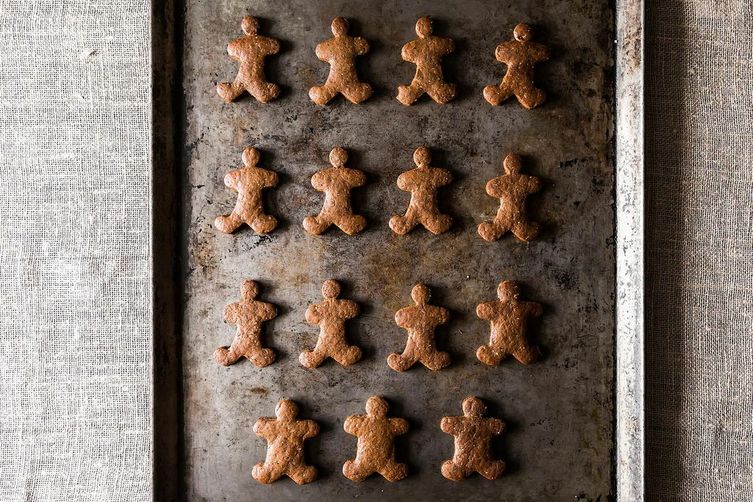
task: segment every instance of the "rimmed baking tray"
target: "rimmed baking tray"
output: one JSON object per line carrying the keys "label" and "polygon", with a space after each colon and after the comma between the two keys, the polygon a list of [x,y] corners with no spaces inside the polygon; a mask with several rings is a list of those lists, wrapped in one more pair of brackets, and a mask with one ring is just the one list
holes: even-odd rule
{"label": "rimmed baking tray", "polygon": [[[642,492],[641,300],[642,296],[641,85],[641,2],[455,2],[204,2],[155,2],[154,17],[155,174],[154,178],[155,332],[155,500],[361,499],[610,499],[635,500]],[[342,462],[354,455],[356,439],[341,430],[345,416],[362,412],[366,398],[374,393],[388,397],[394,414],[408,418],[413,430],[397,444],[400,457],[411,467],[411,477],[393,485],[377,477],[356,485],[341,475]],[[527,367],[510,360],[492,369],[475,360],[475,349],[488,340],[488,325],[474,316],[475,304],[493,299],[496,285],[502,278],[521,281],[526,297],[544,303],[545,315],[533,326],[533,339],[545,349],[545,359]],[[266,444],[250,430],[258,417],[271,415],[279,397],[298,400],[304,416],[319,421],[323,433],[308,446],[307,455],[322,473],[317,482],[301,487],[286,479],[267,487],[250,478],[251,466],[263,458]],[[494,450],[509,463],[509,471],[495,483],[475,477],[459,484],[442,479],[438,465],[452,454],[452,438],[439,431],[439,418],[460,413],[460,401],[467,395],[480,395],[509,428]],[[509,236],[492,244],[479,239],[475,225],[494,214],[496,202],[484,194],[484,182],[500,173],[500,160],[511,150],[524,154],[527,171],[544,179],[545,189],[531,201],[532,214],[545,225],[540,238],[526,245]],[[495,109],[482,100],[481,88],[500,79],[503,69],[493,58],[494,48],[520,20],[535,24],[539,40],[551,46],[553,57],[536,74],[551,98],[543,107],[529,112],[511,101]],[[454,365],[436,374],[419,367],[401,375],[386,367],[386,355],[402,348],[406,336],[393,322],[394,311],[410,303],[410,287],[419,280],[433,287],[435,302],[451,309],[454,320],[439,333],[440,344],[453,355]],[[326,166],[327,153],[334,145],[349,148],[351,165],[367,172],[369,185],[355,193],[354,205],[370,221],[366,232],[353,238],[334,231],[318,237],[307,236],[299,222],[321,206],[321,195],[308,184],[311,173]],[[411,152],[420,144],[433,148],[434,164],[452,170],[456,181],[443,193],[442,206],[458,222],[449,233],[435,237],[421,229],[401,238],[387,227],[389,216],[403,212],[409,196],[395,187],[397,174],[412,167]],[[348,326],[352,340],[364,348],[364,360],[346,369],[330,362],[313,371],[298,365],[297,354],[315,343],[317,328],[304,323],[305,306],[320,300],[320,283],[331,276],[345,283],[344,295],[361,303],[363,314]],[[229,237],[211,228],[214,217],[232,208],[234,198],[221,182],[226,171],[238,166],[243,147],[256,145],[263,153],[261,165],[279,172],[282,184],[265,199],[270,211],[282,218],[282,227],[266,238],[245,229]],[[371,52],[359,62],[360,75],[376,87],[375,96],[359,107],[338,99],[324,109],[310,102],[306,89],[326,78],[327,67],[315,58],[312,47],[329,36],[329,21],[339,15],[349,18],[353,32],[370,40]],[[215,83],[232,79],[237,66],[225,55],[225,44],[240,34],[239,19],[249,13],[261,18],[261,31],[282,41],[282,54],[268,60],[268,77],[284,86],[281,99],[265,106],[247,98],[228,106],[215,95]],[[459,83],[459,98],[444,107],[425,100],[409,108],[394,100],[396,85],[409,82],[415,68],[399,59],[401,45],[414,37],[413,24],[421,14],[434,17],[436,33],[456,39],[458,51],[444,61],[448,80]],[[212,360],[213,348],[230,343],[235,329],[222,321],[223,306],[237,300],[242,281],[256,278],[263,286],[261,297],[278,305],[282,314],[267,327],[266,342],[278,351],[278,362],[261,370],[244,361],[225,369]]]}

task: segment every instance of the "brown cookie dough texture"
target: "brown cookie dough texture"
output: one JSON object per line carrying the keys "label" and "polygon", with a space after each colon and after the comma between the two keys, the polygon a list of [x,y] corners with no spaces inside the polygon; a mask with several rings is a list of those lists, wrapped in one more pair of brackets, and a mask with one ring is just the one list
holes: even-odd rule
{"label": "brown cookie dough texture", "polygon": [[332,279],[325,281],[322,287],[323,302],[309,306],[305,314],[306,321],[311,324],[320,326],[320,333],[315,348],[301,353],[299,359],[300,363],[307,368],[315,368],[321,365],[328,356],[344,366],[348,366],[360,360],[362,352],[359,347],[348,344],[346,339],[345,322],[356,317],[359,312],[359,305],[352,300],[338,299],[341,289],[340,283]]}
{"label": "brown cookie dough texture", "polygon": [[305,464],[304,455],[304,441],[319,435],[319,426],[314,420],[297,420],[298,406],[292,401],[283,399],[278,402],[275,410],[276,418],[270,417],[263,417],[257,420],[253,428],[254,432],[268,442],[266,457],[264,463],[257,463],[252,470],[252,477],[261,483],[269,484],[286,475],[299,485],[309,483],[315,480],[317,476],[317,469],[313,466]]}
{"label": "brown cookie dough texture", "polygon": [[416,23],[415,28],[418,38],[407,43],[401,49],[402,60],[416,64],[416,73],[410,85],[402,85],[398,87],[397,100],[407,106],[411,105],[426,92],[436,103],[445,104],[452,100],[456,94],[456,85],[444,82],[441,61],[443,57],[454,52],[455,48],[454,41],[450,38],[437,37],[432,34],[432,20],[428,17],[420,17]]}
{"label": "brown cookie dough texture", "polygon": [[533,30],[529,25],[521,23],[514,27],[514,40],[502,43],[496,47],[495,56],[497,60],[507,66],[506,72],[500,84],[484,87],[483,94],[486,100],[495,107],[514,95],[522,106],[528,109],[532,109],[544,103],[546,96],[544,91],[535,87],[533,77],[535,64],[549,60],[551,51],[545,45],[533,42]]}
{"label": "brown cookie dough texture", "polygon": [[408,338],[403,354],[394,353],[389,356],[387,361],[390,368],[396,371],[405,371],[411,367],[417,362],[421,362],[424,366],[431,370],[436,371],[448,366],[451,361],[450,354],[438,351],[435,344],[435,329],[439,326],[448,322],[451,317],[447,308],[427,304],[430,298],[430,289],[422,284],[416,284],[410,293],[415,305],[400,309],[395,315],[395,321],[397,325],[408,331]]}
{"label": "brown cookie dough texture", "polygon": [[490,344],[481,346],[477,351],[477,358],[486,365],[497,365],[510,354],[522,364],[529,364],[535,362],[541,355],[540,349],[536,346],[529,345],[526,336],[527,320],[532,317],[539,317],[544,312],[540,303],[521,301],[519,285],[513,281],[503,281],[498,285],[497,293],[499,300],[477,305],[476,313],[479,318],[490,322],[491,327]]}
{"label": "brown cookie dough texture", "polygon": [[331,150],[329,157],[331,167],[316,172],[311,179],[312,186],[318,191],[325,193],[325,201],[319,214],[306,217],[302,223],[306,231],[314,235],[320,235],[333,224],[349,235],[353,235],[363,230],[367,226],[364,216],[353,214],[350,199],[350,193],[353,188],[364,186],[366,182],[366,176],[361,170],[345,167],[348,157],[347,150],[338,147]]}
{"label": "brown cookie dough texture", "polygon": [[442,465],[441,470],[443,476],[448,479],[460,482],[475,471],[490,480],[497,479],[505,471],[505,463],[501,460],[495,460],[492,455],[491,446],[492,437],[503,432],[505,425],[503,421],[495,418],[485,418],[486,407],[483,401],[476,397],[468,397],[462,402],[463,416],[445,417],[441,420],[440,426],[443,432],[454,436],[454,454],[452,460],[445,461]]}
{"label": "brown cookie dough texture", "polygon": [[418,167],[402,173],[398,178],[397,185],[402,190],[411,193],[410,203],[404,216],[393,216],[389,222],[390,228],[397,234],[404,235],[411,231],[416,225],[421,224],[428,230],[435,234],[440,234],[448,230],[452,225],[453,221],[452,217],[441,213],[438,208],[437,197],[438,188],[448,185],[453,180],[452,175],[448,170],[430,166],[431,154],[428,148],[420,147],[415,150],[413,157],[414,162]]}
{"label": "brown cookie dough texture", "polygon": [[273,231],[277,225],[277,221],[275,217],[264,213],[262,198],[262,189],[275,187],[278,182],[278,174],[273,171],[257,167],[260,157],[259,151],[254,148],[246,148],[243,152],[242,156],[244,167],[233,170],[226,174],[224,182],[227,187],[237,192],[237,199],[233,211],[228,215],[218,216],[213,223],[217,229],[225,233],[233,233],[244,223],[251,227],[257,234],[266,234]]}
{"label": "brown cookie dough texture", "polygon": [[525,213],[525,205],[527,197],[541,189],[541,182],[538,177],[521,174],[522,166],[522,161],[520,156],[516,154],[509,154],[505,158],[503,163],[505,174],[487,181],[486,191],[489,196],[500,199],[500,206],[494,220],[480,224],[478,228],[478,232],[482,238],[488,241],[496,240],[510,230],[519,240],[529,241],[537,236],[540,228],[539,224],[528,220]]}
{"label": "brown cookie dough texture", "polygon": [[232,102],[246,91],[260,102],[266,103],[278,97],[281,89],[277,85],[266,81],[264,73],[264,57],[279,53],[280,45],[276,39],[258,35],[258,20],[251,16],[245,16],[241,24],[245,36],[230,42],[227,47],[227,51],[231,58],[239,62],[238,74],[232,83],[221,83],[217,85],[217,93],[226,102]]}
{"label": "brown cookie dough texture", "polygon": [[339,93],[352,103],[358,104],[369,98],[373,91],[370,85],[359,80],[357,73],[355,58],[366,54],[369,50],[369,43],[363,37],[353,37],[348,35],[348,21],[341,17],[336,17],[331,24],[331,28],[334,38],[329,39],[317,45],[315,51],[317,58],[330,64],[330,71],[326,82],[321,86],[312,87],[309,91],[309,95],[312,101],[319,105],[325,105]]}
{"label": "brown cookie dough texture", "polygon": [[237,326],[237,331],[234,339],[230,347],[221,347],[215,350],[214,357],[219,363],[226,366],[236,363],[241,357],[245,357],[258,367],[264,367],[274,362],[276,356],[274,351],[268,348],[264,348],[261,343],[261,324],[277,317],[277,309],[273,304],[262,302],[255,299],[258,293],[258,286],[255,281],[247,280],[242,287],[242,298],[240,302],[232,303],[225,308],[224,317],[227,322]]}
{"label": "brown cookie dough texture", "polygon": [[405,478],[408,473],[407,464],[396,462],[394,444],[395,437],[407,433],[409,426],[407,421],[401,418],[386,417],[389,407],[385,399],[378,396],[372,396],[366,401],[366,415],[354,415],[347,417],[344,423],[345,432],[358,437],[356,458],[348,460],[343,464],[343,475],[354,481],[359,482],[377,472],[390,482],[398,481]]}

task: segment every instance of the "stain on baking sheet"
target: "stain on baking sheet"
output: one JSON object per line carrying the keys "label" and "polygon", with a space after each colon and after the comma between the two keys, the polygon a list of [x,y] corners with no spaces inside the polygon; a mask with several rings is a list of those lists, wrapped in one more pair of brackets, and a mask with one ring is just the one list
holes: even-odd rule
{"label": "stain on baking sheet", "polygon": [[[609,1],[429,1],[212,1],[186,0],[184,64],[187,251],[183,348],[186,485],[188,500],[403,500],[485,500],[606,500],[612,492],[614,306],[613,119],[612,63],[613,17]],[[344,418],[360,412],[371,394],[387,397],[391,412],[410,421],[410,431],[398,439],[398,461],[408,463],[411,475],[395,484],[374,476],[359,484],[342,476],[342,464],[355,455],[356,439],[343,431]],[[318,421],[322,433],[306,443],[306,459],[320,470],[319,480],[301,487],[285,478],[265,486],[251,478],[252,466],[264,458],[266,445],[251,429],[259,416],[272,416],[280,398],[296,400],[304,417]],[[438,428],[441,417],[458,414],[461,401],[471,394],[483,399],[492,415],[508,423],[506,433],[494,442],[494,452],[509,468],[496,482],[475,476],[458,483],[442,478],[441,463],[452,456],[452,438]],[[494,300],[500,280],[518,280],[525,298],[543,304],[543,315],[531,325],[531,340],[543,348],[543,359],[526,367],[511,358],[493,368],[476,359],[476,349],[489,341],[489,324],[476,316],[476,304]],[[222,321],[224,306],[237,300],[239,288],[246,278],[263,283],[263,299],[278,306],[279,316],[265,329],[265,343],[277,350],[278,360],[260,369],[245,360],[226,368],[213,361],[212,352],[232,338],[234,327]],[[512,99],[494,108],[483,99],[483,87],[500,82],[505,68],[494,59],[495,45],[508,40],[519,21],[536,27],[536,40],[551,47],[552,59],[536,66],[536,85],[547,91],[547,103],[527,111]],[[336,15],[349,18],[352,33],[367,39],[372,49],[358,60],[358,77],[373,86],[375,94],[358,106],[337,97],[324,108],[311,103],[307,89],[324,81],[329,68],[313,54],[315,45],[331,36],[330,23]],[[346,368],[329,360],[313,371],[298,364],[299,353],[314,346],[319,329],[303,319],[307,306],[321,301],[321,283],[330,277],[343,283],[343,297],[358,301],[362,314],[347,323],[349,341],[363,348],[363,360]],[[452,355],[452,365],[434,373],[419,364],[402,374],[387,367],[387,355],[404,350],[406,333],[394,323],[394,312],[411,303],[411,288],[420,281],[431,288],[433,304],[448,308],[452,319],[437,330],[437,345]],[[529,198],[529,215],[543,226],[538,237],[527,244],[508,234],[490,243],[478,236],[477,225],[494,217],[500,202],[484,190],[487,181],[502,174],[502,159],[513,151],[524,157],[525,173],[542,179],[542,190]],[[264,237],[243,226],[230,236],[213,228],[214,217],[232,210],[236,194],[223,186],[224,173],[241,166],[240,153],[248,145],[263,152],[263,166],[280,174],[279,186],[265,194],[264,209],[279,219],[279,228]],[[217,96],[215,85],[233,79],[238,66],[224,51],[245,15],[259,16],[261,33],[281,41],[281,54],[266,59],[266,78],[283,88],[278,100],[263,105],[247,95],[228,105]],[[338,145],[349,150],[348,166],[365,171],[368,184],[352,192],[353,209],[368,220],[364,231],[350,238],[334,227],[317,237],[302,229],[303,218],[322,209],[322,195],[309,184],[312,174],[329,166],[328,153]],[[443,58],[444,80],[458,84],[457,98],[441,106],[425,96],[408,108],[396,101],[397,86],[411,81],[416,67],[400,58],[401,45],[415,38],[415,21],[426,14],[435,19],[435,33],[455,39],[456,52]],[[411,195],[396,187],[399,174],[415,167],[412,154],[419,145],[431,148],[432,165],[451,171],[454,181],[440,190],[440,211],[453,216],[454,224],[446,233],[435,236],[419,226],[403,237],[389,229],[390,217],[404,213]]]}

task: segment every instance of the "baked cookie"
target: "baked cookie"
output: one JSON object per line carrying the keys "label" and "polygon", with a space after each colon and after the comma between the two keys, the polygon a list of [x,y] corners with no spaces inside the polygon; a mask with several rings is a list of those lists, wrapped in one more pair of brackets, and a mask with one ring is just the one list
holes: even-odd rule
{"label": "baked cookie", "polygon": [[415,28],[418,38],[407,43],[401,49],[402,60],[416,64],[416,73],[410,85],[402,85],[398,87],[398,94],[395,98],[406,106],[411,105],[426,92],[436,103],[445,104],[452,100],[456,94],[456,85],[444,82],[441,61],[443,57],[454,52],[455,48],[454,41],[450,38],[437,37],[433,35],[432,20],[428,17],[420,17],[416,23]]}

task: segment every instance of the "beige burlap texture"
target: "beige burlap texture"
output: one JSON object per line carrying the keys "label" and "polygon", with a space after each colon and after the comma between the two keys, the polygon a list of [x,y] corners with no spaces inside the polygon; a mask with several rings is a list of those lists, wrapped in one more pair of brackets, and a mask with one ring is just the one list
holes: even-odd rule
{"label": "beige burlap texture", "polygon": [[722,1],[688,0],[669,2],[647,2],[646,83],[647,280],[646,386],[647,398],[647,491],[649,500],[712,501],[750,501],[753,497],[753,9],[750,0]]}
{"label": "beige burlap texture", "polygon": [[0,0],[0,217],[0,458],[0,501],[151,501],[152,400],[151,383],[152,348],[150,232],[151,188],[151,107],[150,2],[146,0],[74,1],[50,0]]}

